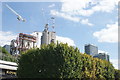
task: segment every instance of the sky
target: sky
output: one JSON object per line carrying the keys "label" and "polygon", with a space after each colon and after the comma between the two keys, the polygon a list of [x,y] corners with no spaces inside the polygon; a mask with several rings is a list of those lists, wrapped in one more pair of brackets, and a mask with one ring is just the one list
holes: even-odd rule
{"label": "sky", "polygon": [[[110,60],[113,64],[115,68],[118,68],[118,20],[118,1],[116,0],[62,0],[55,2],[56,1],[50,2],[4,2],[0,3],[1,8],[0,9],[0,18],[2,15],[2,19],[0,23],[2,29],[0,31],[0,45],[2,46],[6,44],[9,44],[12,39],[16,38],[17,35],[22,32],[23,33],[31,34],[35,31],[37,31],[42,32],[46,23],[49,23],[49,28],[51,32],[52,30],[52,22],[51,17],[55,17],[55,27],[54,31],[56,31],[57,39],[58,40],[65,43],[67,42],[70,45],[78,47],[80,50],[80,52],[84,53],[84,45],[89,43],[98,46],[99,51],[103,51],[107,52],[110,56]],[[17,19],[16,15],[12,12],[5,6],[6,4],[10,6],[12,8],[26,20],[25,22],[19,21]]]}

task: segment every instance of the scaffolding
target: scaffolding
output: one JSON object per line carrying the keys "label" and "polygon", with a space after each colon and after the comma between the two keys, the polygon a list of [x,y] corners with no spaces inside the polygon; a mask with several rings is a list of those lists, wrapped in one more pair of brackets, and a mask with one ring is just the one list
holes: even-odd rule
{"label": "scaffolding", "polygon": [[17,54],[23,52],[21,51],[25,51],[32,48],[35,48],[35,44],[37,39],[35,36],[27,34],[21,33],[19,33],[19,35],[16,40],[12,40],[11,43],[10,47],[11,45],[11,54]]}
{"label": "scaffolding", "polygon": [[20,33],[19,36],[19,42],[18,49],[20,52],[23,51],[33,48],[35,48],[36,38],[35,36],[27,34]]}

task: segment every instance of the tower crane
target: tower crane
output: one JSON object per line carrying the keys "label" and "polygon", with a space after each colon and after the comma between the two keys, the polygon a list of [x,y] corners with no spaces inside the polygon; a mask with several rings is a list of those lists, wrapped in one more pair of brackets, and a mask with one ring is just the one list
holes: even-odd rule
{"label": "tower crane", "polygon": [[6,4],[6,7],[10,10],[16,15],[18,20],[21,21],[25,22],[25,19],[14,10],[9,6]]}

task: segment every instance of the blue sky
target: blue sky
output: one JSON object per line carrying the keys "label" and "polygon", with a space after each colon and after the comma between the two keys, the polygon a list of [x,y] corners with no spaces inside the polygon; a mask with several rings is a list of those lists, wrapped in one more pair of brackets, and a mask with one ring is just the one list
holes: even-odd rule
{"label": "blue sky", "polygon": [[[6,2],[2,3],[2,33],[5,34],[1,37],[8,36],[8,34],[11,34],[11,38],[9,40],[6,40],[6,44],[12,38],[17,36],[15,36],[15,35],[21,32],[26,33],[31,33],[34,31],[38,31],[42,32],[44,28],[45,23],[46,23],[48,22],[46,21],[52,17],[55,17],[55,30],[58,36],[64,37],[70,39],[68,40],[75,41],[71,43],[74,44],[79,48],[81,52],[84,52],[84,45],[90,43],[95,45],[98,46],[99,50],[105,51],[108,52],[112,61],[113,62],[117,61],[118,57],[118,44],[116,35],[117,37],[118,33],[114,31],[117,31],[117,15],[118,17],[117,10],[117,5],[115,1],[114,3],[114,0],[104,0],[99,1],[99,0],[95,2],[91,0],[88,0],[88,2],[80,0],[73,1],[69,2],[66,0],[65,1],[67,2]],[[11,12],[5,5],[6,4],[7,4],[11,7],[24,18],[26,19],[26,22],[24,22],[18,21],[16,15]],[[42,9],[44,10],[44,14],[43,16]],[[49,22],[50,26],[52,25],[50,21],[50,19]],[[105,3],[109,1],[110,3],[107,4]],[[80,1],[80,5],[79,3]]]}

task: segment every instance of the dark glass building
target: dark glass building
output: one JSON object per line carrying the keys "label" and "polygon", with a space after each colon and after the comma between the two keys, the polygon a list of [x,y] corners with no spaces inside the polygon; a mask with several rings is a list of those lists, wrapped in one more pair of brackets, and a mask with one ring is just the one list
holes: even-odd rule
{"label": "dark glass building", "polygon": [[100,59],[109,61],[109,55],[105,53],[100,53],[93,56],[95,58],[99,58]]}
{"label": "dark glass building", "polygon": [[98,47],[94,45],[90,44],[86,44],[85,47],[85,53],[93,56],[96,54],[98,54]]}

